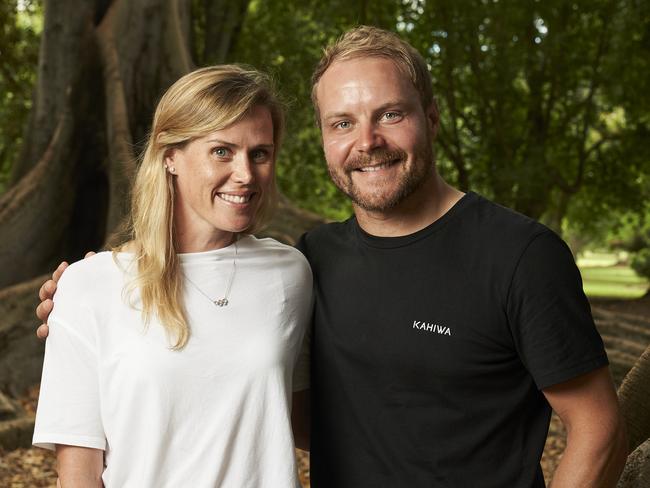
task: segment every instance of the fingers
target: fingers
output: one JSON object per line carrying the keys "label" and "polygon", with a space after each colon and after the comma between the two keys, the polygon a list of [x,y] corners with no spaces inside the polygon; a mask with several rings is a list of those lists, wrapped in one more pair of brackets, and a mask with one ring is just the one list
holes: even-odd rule
{"label": "fingers", "polygon": [[68,267],[68,263],[64,261],[57,267],[52,276],[52,279],[56,282],[58,282],[65,269]]}
{"label": "fingers", "polygon": [[37,337],[40,339],[46,339],[49,334],[49,328],[47,324],[41,324],[38,328],[36,332]]}
{"label": "fingers", "polygon": [[96,254],[94,251],[90,251],[85,254],[84,259],[92,256]]}
{"label": "fingers", "polygon": [[37,317],[44,323],[47,323],[47,320],[53,308],[53,301],[50,299],[45,299],[37,306],[36,313]]}
{"label": "fingers", "polygon": [[47,281],[43,284],[39,290],[39,298],[42,302],[53,297],[57,287],[57,282],[51,279]]}

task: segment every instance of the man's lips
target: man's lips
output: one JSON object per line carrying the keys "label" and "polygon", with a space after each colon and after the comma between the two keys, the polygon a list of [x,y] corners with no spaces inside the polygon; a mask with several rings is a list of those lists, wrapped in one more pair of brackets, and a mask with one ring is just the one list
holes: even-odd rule
{"label": "man's lips", "polygon": [[398,163],[401,159],[393,159],[393,160],[385,162],[378,163],[357,168],[354,169],[354,171],[365,172],[374,172],[382,170],[387,168],[393,165]]}

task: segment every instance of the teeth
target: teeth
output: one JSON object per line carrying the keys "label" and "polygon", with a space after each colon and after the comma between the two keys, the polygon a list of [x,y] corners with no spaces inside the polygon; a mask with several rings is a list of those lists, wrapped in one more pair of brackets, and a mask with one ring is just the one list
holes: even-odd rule
{"label": "teeth", "polygon": [[365,172],[372,172],[387,168],[388,167],[390,163],[382,163],[382,164],[360,168],[360,171]]}
{"label": "teeth", "polygon": [[242,203],[246,203],[251,200],[252,194],[242,195],[234,195],[223,193],[218,193],[218,196],[222,199],[228,202],[240,204]]}

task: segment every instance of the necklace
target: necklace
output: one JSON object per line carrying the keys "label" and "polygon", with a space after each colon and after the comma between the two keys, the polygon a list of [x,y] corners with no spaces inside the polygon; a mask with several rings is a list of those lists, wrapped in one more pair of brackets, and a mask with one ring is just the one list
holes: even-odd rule
{"label": "necklace", "polygon": [[217,307],[226,307],[229,303],[228,299],[233,282],[236,271],[236,260],[238,252],[237,246],[237,242],[235,239],[234,246],[235,250],[232,263],[232,268],[227,284],[225,292],[222,298],[213,299],[188,277],[185,276],[186,280],[201,294],[205,297]]}

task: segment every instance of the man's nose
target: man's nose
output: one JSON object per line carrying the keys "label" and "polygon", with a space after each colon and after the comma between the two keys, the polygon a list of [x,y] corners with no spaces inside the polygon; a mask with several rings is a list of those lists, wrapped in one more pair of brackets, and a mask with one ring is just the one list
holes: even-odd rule
{"label": "man's nose", "polygon": [[384,138],[377,126],[372,123],[360,123],[358,127],[358,134],[356,144],[356,149],[360,152],[369,153],[376,149],[384,146],[385,142]]}

